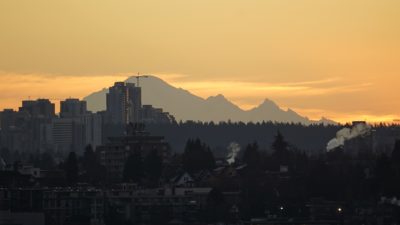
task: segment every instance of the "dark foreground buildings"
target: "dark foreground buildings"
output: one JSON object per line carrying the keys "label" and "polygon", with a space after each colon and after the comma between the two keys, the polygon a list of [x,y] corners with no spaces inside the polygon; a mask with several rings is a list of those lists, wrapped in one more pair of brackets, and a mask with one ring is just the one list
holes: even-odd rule
{"label": "dark foreground buildings", "polygon": [[169,145],[162,136],[154,136],[144,130],[144,124],[128,124],[126,131],[126,135],[111,137],[109,137],[109,141],[104,145],[98,147],[97,150],[100,154],[101,164],[105,166],[107,170],[107,176],[116,181],[121,181],[125,163],[130,155],[135,154],[139,154],[142,159],[146,158],[153,150],[162,159],[162,163],[167,164],[171,156],[171,150]]}

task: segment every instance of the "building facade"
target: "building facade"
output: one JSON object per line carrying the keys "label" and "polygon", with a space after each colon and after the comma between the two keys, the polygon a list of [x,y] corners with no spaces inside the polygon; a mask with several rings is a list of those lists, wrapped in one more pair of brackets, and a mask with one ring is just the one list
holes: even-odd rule
{"label": "building facade", "polygon": [[109,137],[109,142],[104,145],[100,146],[98,149],[101,155],[101,163],[106,167],[107,171],[109,177],[120,181],[123,177],[123,171],[125,163],[129,156],[134,153],[138,151],[143,158],[152,151],[156,150],[159,156],[160,156],[164,163],[168,162],[171,152],[169,144],[164,140],[164,137],[160,136],[152,136],[147,132],[143,131],[142,125],[137,125],[129,124],[127,131],[127,135],[115,137]]}
{"label": "building facade", "polygon": [[87,105],[86,101],[81,101],[78,99],[70,98],[60,102],[60,117],[63,118],[72,118],[81,117],[87,114]]}
{"label": "building facade", "polygon": [[141,97],[141,91],[140,87],[137,87],[132,83],[116,82],[113,86],[109,88],[109,92],[106,96],[107,118],[107,122],[113,124],[127,124],[130,122],[134,123],[140,121]]}

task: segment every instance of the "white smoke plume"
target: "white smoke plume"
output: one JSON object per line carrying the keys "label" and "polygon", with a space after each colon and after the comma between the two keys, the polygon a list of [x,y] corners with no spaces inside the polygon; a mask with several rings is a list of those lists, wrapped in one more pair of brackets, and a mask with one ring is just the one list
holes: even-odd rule
{"label": "white smoke plume", "polygon": [[344,146],[345,141],[361,136],[368,134],[371,130],[371,126],[365,123],[358,123],[351,128],[344,128],[338,131],[336,135],[336,138],[331,139],[328,143],[326,148],[328,152],[332,150],[341,146]]}
{"label": "white smoke plume", "polygon": [[395,198],[397,197],[389,198],[385,197],[381,197],[380,205],[381,204],[389,204],[397,206],[400,206],[400,199]]}
{"label": "white smoke plume", "polygon": [[241,148],[239,144],[235,142],[231,142],[227,148],[228,151],[227,160],[228,163],[231,164],[235,163],[235,161],[239,152],[240,152]]}

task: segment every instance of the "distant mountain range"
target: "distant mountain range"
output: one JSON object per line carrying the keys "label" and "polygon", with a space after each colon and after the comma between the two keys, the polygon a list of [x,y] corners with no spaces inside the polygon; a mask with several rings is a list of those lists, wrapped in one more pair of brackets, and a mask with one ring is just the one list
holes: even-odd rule
{"label": "distant mountain range", "polygon": [[[188,120],[201,121],[212,121],[216,122],[223,121],[240,121],[247,122],[251,121],[256,122],[266,121],[281,122],[290,122],[306,124],[322,123],[327,124],[335,124],[337,122],[324,118],[318,121],[314,121],[300,115],[291,109],[285,110],[281,109],[278,105],[271,100],[267,99],[258,106],[249,110],[243,110],[227,99],[221,94],[204,99],[189,92],[181,88],[177,88],[154,76],[140,80],[140,85],[142,88],[142,103],[153,105],[154,107],[161,108],[165,111],[175,116],[177,121],[181,120],[184,121]],[[106,94],[109,88],[105,88],[101,90],[93,93],[84,98],[87,102],[88,109],[95,112],[105,110],[106,106]],[[130,77],[124,82],[136,83],[135,77]]]}

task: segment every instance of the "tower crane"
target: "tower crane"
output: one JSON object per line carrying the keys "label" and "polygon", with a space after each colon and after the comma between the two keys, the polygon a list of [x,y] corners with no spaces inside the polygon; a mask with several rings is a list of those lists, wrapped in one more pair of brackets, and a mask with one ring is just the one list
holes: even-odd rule
{"label": "tower crane", "polygon": [[134,76],[136,79],[137,80],[136,85],[139,87],[140,86],[139,83],[140,78],[147,78],[150,76],[146,75],[140,75],[139,73],[135,76]]}

